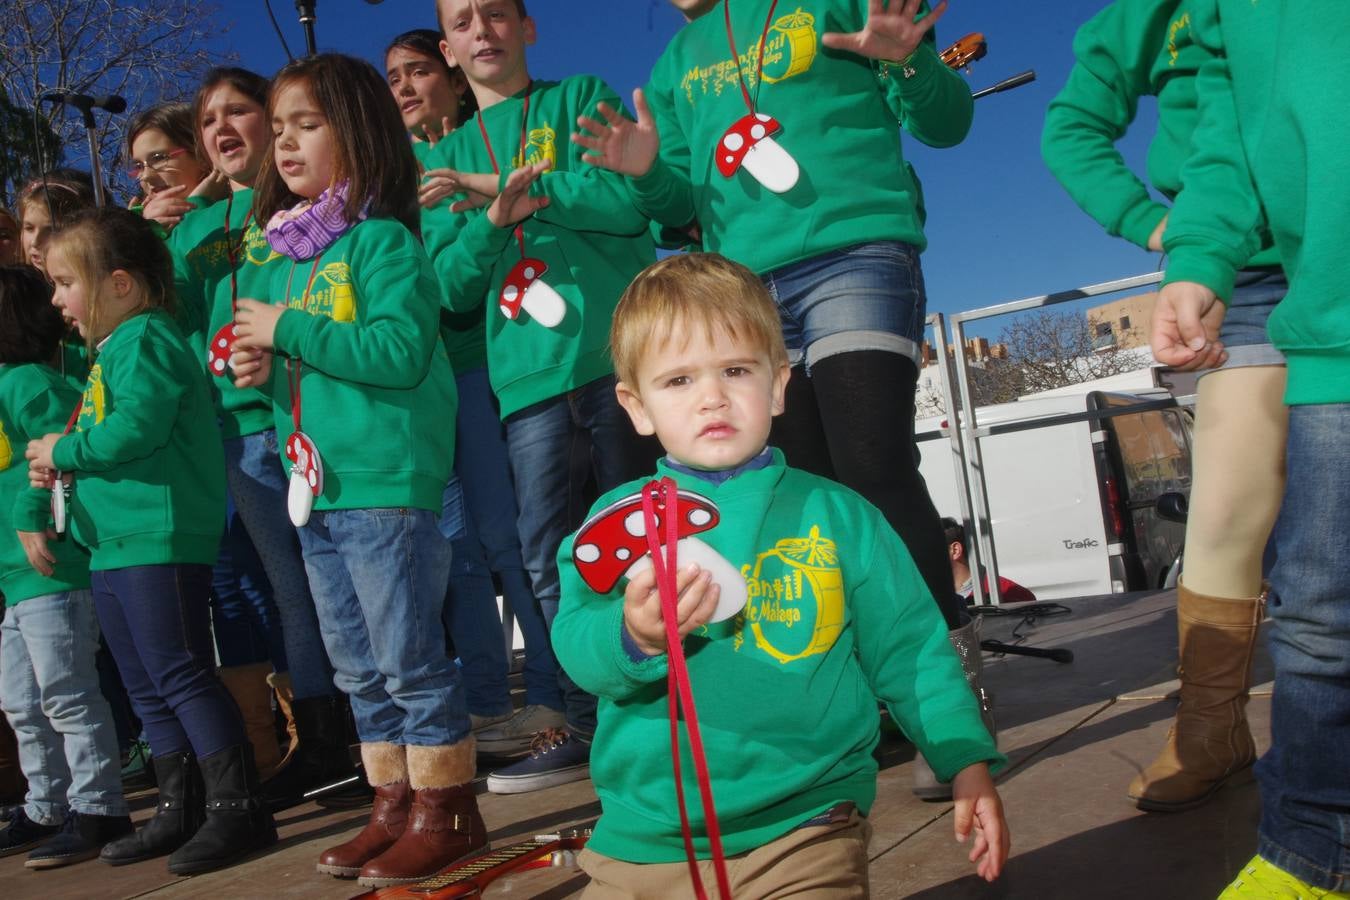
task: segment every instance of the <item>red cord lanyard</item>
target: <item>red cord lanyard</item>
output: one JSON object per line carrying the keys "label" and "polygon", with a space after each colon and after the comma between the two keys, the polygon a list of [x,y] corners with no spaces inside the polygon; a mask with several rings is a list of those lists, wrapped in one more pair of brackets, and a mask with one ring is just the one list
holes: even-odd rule
{"label": "red cord lanyard", "polygon": [[778,0],[773,0],[770,4],[759,42],[755,74],[755,94],[753,98],[748,88],[740,64],[740,55],[735,42],[730,10],[731,0],[723,0],[726,29],[733,60],[735,64],[740,88],[747,107],[750,113],[756,113],[757,97],[762,79],[763,60],[768,31],[772,25],[774,13]]}
{"label": "red cord lanyard", "polygon": [[[525,149],[527,145],[527,124],[532,86],[531,81],[526,89],[523,104],[521,123],[520,146],[519,153],[522,166],[525,161]],[[488,136],[484,121],[484,112],[480,110],[477,117],[480,132],[489,157],[494,175],[500,176],[500,170]],[[526,258],[525,241],[523,231],[523,223],[518,223],[514,230],[519,246],[521,257]]]}
{"label": "red cord lanyard", "polygon": [[[302,401],[301,396],[301,380],[303,361],[297,357],[287,358],[287,375],[292,407],[292,416],[296,432],[301,430]],[[315,256],[302,298],[300,309],[306,309],[321,258],[321,254]],[[289,306],[293,276],[296,265],[294,261],[288,277],[286,295]]]}
{"label": "red cord lanyard", "polygon": [[[647,483],[642,492],[642,508],[645,534],[657,583],[667,641],[668,669],[668,713],[671,729],[672,762],[685,851],[696,898],[707,900],[698,868],[683,788],[678,733],[679,711],[683,710],[695,772],[706,821],[706,826],[718,889],[722,900],[732,900],[718,821],[714,806],[710,779],[684,653],[678,630],[677,551],[679,516],[670,513],[677,509],[677,485],[669,477]],[[656,508],[658,501],[668,513],[664,518],[665,532],[664,554],[658,534],[659,527]]]}
{"label": "red cord lanyard", "polygon": [[226,251],[230,269],[230,281],[232,312],[232,318],[237,312],[238,293],[237,284],[237,260],[236,255],[245,242],[247,230],[252,214],[251,209],[247,212],[241,225],[241,233],[237,243],[231,241],[229,235],[233,196],[233,190],[227,198],[227,205],[225,215],[225,229]]}

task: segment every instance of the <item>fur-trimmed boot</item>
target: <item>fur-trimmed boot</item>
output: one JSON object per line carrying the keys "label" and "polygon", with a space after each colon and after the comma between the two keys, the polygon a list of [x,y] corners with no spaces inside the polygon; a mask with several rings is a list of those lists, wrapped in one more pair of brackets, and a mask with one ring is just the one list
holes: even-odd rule
{"label": "fur-trimmed boot", "polygon": [[202,779],[194,756],[190,751],[154,756],[152,763],[158,784],[158,804],[154,816],[133,834],[104,845],[99,857],[103,862],[116,866],[131,864],[171,853],[191,839],[201,825],[204,817]]}
{"label": "fur-trimmed boot", "polygon": [[193,875],[224,867],[259,849],[269,846],[277,841],[276,825],[262,800],[249,744],[241,744],[221,750],[199,760],[205,795],[205,821],[193,837],[170,856],[168,866],[170,873],[177,875]]}
{"label": "fur-trimmed boot", "polygon": [[[997,730],[992,707],[992,697],[982,687],[982,652],[980,641],[981,618],[974,615],[969,623],[948,632],[948,637],[959,658],[967,681],[978,703],[985,726],[997,743]],[[930,766],[921,754],[916,754],[914,761],[912,791],[920,799],[932,802],[948,801],[952,799],[951,784],[939,782]]]}
{"label": "fur-trimmed boot", "polygon": [[354,838],[323,852],[316,867],[318,872],[344,878],[357,878],[365,864],[389,849],[404,832],[409,813],[412,796],[408,778],[407,756],[404,746],[379,742],[361,744],[361,754],[365,774],[375,793],[374,803],[368,823]]}
{"label": "fur-trimmed boot", "polygon": [[275,716],[271,704],[272,694],[268,681],[272,668],[270,662],[218,668],[217,674],[238,707],[242,716],[247,737],[251,745],[260,780],[265,780],[273,776],[280,767],[282,757],[275,729]]}
{"label": "fur-trimmed boot", "polygon": [[407,826],[396,842],[386,851],[370,861],[361,869],[358,882],[368,887],[382,887],[421,880],[470,855],[487,848],[486,831],[471,783],[475,770],[475,741],[470,737],[454,745],[433,747],[407,746],[408,773],[413,795]]}
{"label": "fur-trimmed boot", "polygon": [[1229,599],[1195,594],[1182,584],[1178,586],[1178,615],[1180,699],[1174,723],[1159,757],[1132,781],[1127,793],[1140,809],[1165,812],[1181,811],[1201,805],[1233,775],[1255,762],[1255,745],[1245,715],[1252,665],[1264,598]]}

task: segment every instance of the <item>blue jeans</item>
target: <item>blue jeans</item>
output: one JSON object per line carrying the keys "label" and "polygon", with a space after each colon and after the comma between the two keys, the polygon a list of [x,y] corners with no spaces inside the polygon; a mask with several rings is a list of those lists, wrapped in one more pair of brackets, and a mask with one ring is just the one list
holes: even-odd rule
{"label": "blue jeans", "polygon": [[[506,436],[484,367],[459,374],[456,379],[459,397],[456,430],[456,470],[462,489],[466,535],[454,545],[453,579],[462,572],[481,579],[496,574],[506,604],[512,611],[522,634],[525,650],[523,678],[527,703],[562,710],[564,706],[558,678],[559,668],[548,637],[548,627],[525,568],[517,525],[518,511],[508,457]],[[497,628],[502,624],[494,603],[489,615]],[[487,640],[487,624],[479,624],[481,640]],[[473,689],[470,681],[470,708],[483,715],[473,704]],[[483,605],[480,618],[487,618],[489,610]]]}
{"label": "blue jeans", "polygon": [[288,517],[286,498],[289,478],[280,461],[275,429],[224,441],[227,481],[231,497],[259,555],[279,614],[286,659],[296,699],[334,694],[333,669],[327,656],[296,532]]}
{"label": "blue jeans", "polygon": [[1285,364],[1284,355],[1273,346],[1267,333],[1267,324],[1270,314],[1287,293],[1288,284],[1282,269],[1274,268],[1241,269],[1237,274],[1233,292],[1228,302],[1224,320],[1220,328],[1219,337],[1228,352],[1228,358],[1224,364],[1218,367],[1201,371],[1200,377],[1219,370],[1242,367]]}
{"label": "blue jeans", "polygon": [[[560,589],[556,558],[562,540],[582,523],[586,510],[582,491],[591,475],[601,493],[653,470],[644,464],[644,449],[615,396],[613,376],[606,376],[569,392],[515,412],[505,420],[508,449],[519,511],[518,526],[524,561],[549,630],[559,609]],[[559,669],[568,728],[588,740],[595,730],[596,700]]]}
{"label": "blue jeans", "polygon": [[111,816],[128,814],[120,783],[118,747],[110,708],[100,692],[95,660],[100,634],[90,591],[82,590],[28,598],[7,609],[0,630],[0,702],[17,738],[19,763],[29,783],[24,811],[34,822],[50,825],[63,823],[68,809],[87,814]]}
{"label": "blue jeans", "polygon": [[386,742],[403,745],[443,746],[461,742],[470,730],[463,686],[458,671],[446,654],[441,617],[451,560],[450,545],[437,528],[437,514],[421,509],[387,508],[315,512],[299,533],[325,645],[336,669],[335,684],[349,696],[359,736],[363,742]]}
{"label": "blue jeans", "polygon": [[245,742],[243,724],[236,705],[215,673],[215,660],[209,622],[210,567],[205,565],[149,565],[91,572],[92,588],[100,626],[155,757],[191,750],[200,758]]}
{"label": "blue jeans", "polygon": [[898,241],[875,241],[828,252],[766,273],[762,279],[778,305],[786,343],[793,366],[804,360],[808,372],[821,359],[841,353],[865,350],[880,350],[896,353],[917,362],[925,325],[926,295],[917,247]]}
{"label": "blue jeans", "polygon": [[1350,404],[1290,406],[1286,492],[1276,531],[1278,560],[1271,574],[1269,646],[1276,671],[1272,704],[1272,746],[1256,767],[1263,803],[1258,852],[1265,859],[1316,887],[1338,891],[1350,889],[1350,702],[1350,534],[1350,480],[1347,475]]}
{"label": "blue jeans", "polygon": [[271,588],[256,550],[231,499],[227,493],[227,517],[217,561],[212,574],[212,623],[220,665],[225,668],[268,662],[276,672],[284,672],[288,668],[278,610],[273,600]]}

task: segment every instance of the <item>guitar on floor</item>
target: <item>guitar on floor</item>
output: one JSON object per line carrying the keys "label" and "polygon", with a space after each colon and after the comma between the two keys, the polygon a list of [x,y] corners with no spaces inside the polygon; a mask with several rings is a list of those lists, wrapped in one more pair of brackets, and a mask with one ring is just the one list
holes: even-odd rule
{"label": "guitar on floor", "polygon": [[592,831],[587,827],[561,830],[557,833],[542,835],[495,850],[490,850],[457,863],[441,872],[419,882],[371,891],[359,895],[352,900],[448,900],[455,898],[480,896],[489,885],[508,873],[547,867],[575,867],[576,853],[583,848]]}

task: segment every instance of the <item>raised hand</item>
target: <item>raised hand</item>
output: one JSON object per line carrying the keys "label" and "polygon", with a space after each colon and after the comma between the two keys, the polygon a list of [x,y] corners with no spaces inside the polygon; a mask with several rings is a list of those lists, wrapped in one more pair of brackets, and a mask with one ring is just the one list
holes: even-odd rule
{"label": "raised hand", "polygon": [[577,124],[584,131],[570,135],[572,142],[590,151],[581,157],[585,162],[632,177],[640,177],[649,171],[659,151],[659,137],[655,123],[642,91],[639,87],[633,95],[637,121],[630,120],[604,102],[599,103],[597,109],[603,121],[584,115],[578,117]]}
{"label": "raised hand", "polygon": [[451,121],[448,116],[441,118],[439,133],[433,124],[429,122],[423,125],[423,129],[424,139],[430,147],[433,147],[451,133],[456,126]]}
{"label": "raised hand", "polygon": [[142,217],[160,224],[166,231],[170,230],[180,222],[185,214],[194,209],[193,205],[186,200],[187,185],[180,185],[155,192],[147,198],[142,208]]}
{"label": "raised hand", "polygon": [[821,44],[832,49],[848,51],[874,60],[903,61],[913,53],[947,8],[947,0],[941,0],[926,17],[915,21],[920,5],[919,0],[869,0],[867,22],[861,31],[849,33],[829,32],[822,35]]}
{"label": "raised hand", "polygon": [[[551,163],[547,160],[513,170],[509,175],[501,191],[488,207],[486,214],[490,222],[499,229],[517,224],[548,205],[549,199],[543,196],[532,196],[529,192],[530,188],[539,177],[551,167]],[[458,212],[462,208],[469,208],[465,200],[451,206],[452,211]]]}

